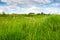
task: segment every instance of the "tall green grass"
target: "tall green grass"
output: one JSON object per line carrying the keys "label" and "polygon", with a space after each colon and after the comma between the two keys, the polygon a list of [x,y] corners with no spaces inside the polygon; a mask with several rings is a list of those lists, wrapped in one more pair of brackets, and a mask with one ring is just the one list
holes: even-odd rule
{"label": "tall green grass", "polygon": [[30,15],[32,16],[24,15],[11,15],[1,16],[0,14],[0,40],[60,40],[60,16],[58,15]]}

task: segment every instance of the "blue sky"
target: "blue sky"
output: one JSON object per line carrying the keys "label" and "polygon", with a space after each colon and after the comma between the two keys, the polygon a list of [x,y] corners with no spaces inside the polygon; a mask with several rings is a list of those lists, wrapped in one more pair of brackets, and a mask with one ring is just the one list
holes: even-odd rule
{"label": "blue sky", "polygon": [[47,13],[60,13],[60,0],[0,0],[0,12],[13,13],[26,13],[33,12],[38,13],[42,12]]}

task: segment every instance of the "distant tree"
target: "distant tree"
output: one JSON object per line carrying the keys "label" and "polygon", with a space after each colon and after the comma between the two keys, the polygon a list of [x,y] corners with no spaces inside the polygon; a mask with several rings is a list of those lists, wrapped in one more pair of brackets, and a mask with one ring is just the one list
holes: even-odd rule
{"label": "distant tree", "polygon": [[37,13],[37,15],[40,15],[42,13]]}
{"label": "distant tree", "polygon": [[35,15],[35,13],[31,12],[30,11],[29,15]]}
{"label": "distant tree", "polygon": [[2,15],[6,15],[5,12],[2,12]]}
{"label": "distant tree", "polygon": [[45,13],[41,12],[42,15],[45,15]]}
{"label": "distant tree", "polygon": [[42,11],[41,14],[44,14]]}

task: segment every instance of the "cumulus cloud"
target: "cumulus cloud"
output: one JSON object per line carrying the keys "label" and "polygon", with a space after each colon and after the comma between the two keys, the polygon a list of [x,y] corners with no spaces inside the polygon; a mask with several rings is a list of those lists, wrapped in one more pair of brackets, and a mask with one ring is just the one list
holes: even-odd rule
{"label": "cumulus cloud", "polygon": [[4,7],[0,6],[0,12],[1,14],[4,10]]}
{"label": "cumulus cloud", "polygon": [[0,13],[4,12],[3,11],[3,9],[0,9]]}
{"label": "cumulus cloud", "polygon": [[51,3],[51,0],[35,0],[36,2],[44,4],[49,3]]}
{"label": "cumulus cloud", "polygon": [[43,7],[45,8],[41,7],[39,8],[34,6],[32,7],[31,7],[25,10],[28,10],[25,12],[30,12],[39,13],[43,12],[47,14],[48,13],[60,13],[60,9],[51,7]]}
{"label": "cumulus cloud", "polygon": [[60,9],[59,8],[49,7],[39,7],[41,8],[36,7],[32,7],[28,9],[28,12],[34,12],[36,13],[43,12],[47,14],[48,13],[52,14],[50,13],[60,13]]}
{"label": "cumulus cloud", "polygon": [[53,6],[57,6],[55,7],[60,6],[60,3],[54,3],[50,5]]}
{"label": "cumulus cloud", "polygon": [[3,12],[12,13],[16,13],[20,11],[20,8],[16,6],[0,6],[0,11]]}
{"label": "cumulus cloud", "polygon": [[39,12],[39,8],[38,8],[34,6],[32,7],[28,9],[27,8],[27,12]]}
{"label": "cumulus cloud", "polygon": [[42,4],[46,4],[51,2],[51,0],[2,0],[3,2],[7,2],[7,4],[18,5],[22,5],[20,4],[30,6],[35,6],[37,3]]}
{"label": "cumulus cloud", "polygon": [[51,13],[49,14],[54,13],[60,13],[60,9],[51,7],[52,8],[45,8],[45,12],[47,13]]}
{"label": "cumulus cloud", "polygon": [[0,12],[4,12],[11,13],[27,13],[32,12],[37,13],[41,12],[48,13],[60,13],[60,9],[56,8],[51,8],[47,7],[49,8],[45,7],[46,8],[41,7],[39,8],[34,6],[29,8],[21,8],[17,6],[3,6],[5,7],[1,6],[0,7]]}
{"label": "cumulus cloud", "polygon": [[32,5],[33,7],[34,2],[33,2],[30,0],[3,0],[1,1],[8,3],[6,4],[17,5],[28,5],[28,6]]}
{"label": "cumulus cloud", "polygon": [[[9,4],[9,6],[5,6],[4,7],[2,6],[2,7],[0,6],[1,9],[2,11],[10,12],[10,13],[27,13],[27,12],[36,12],[37,13],[37,12],[45,12],[45,13],[56,13],[59,12],[60,13],[58,8],[51,8],[51,7],[46,7],[45,8],[43,6],[41,7],[41,6],[39,6],[39,4],[46,6],[46,5],[43,4],[48,4],[52,6],[60,6],[60,3],[52,3],[52,4],[49,4],[50,3],[52,2],[52,0],[2,0],[2,2],[6,2],[7,4]],[[26,6],[27,8],[21,8],[22,6],[25,7]],[[39,7],[36,7],[38,5]],[[28,8],[27,6],[29,6]],[[24,5],[26,5],[24,6]],[[56,1],[57,1],[57,0]],[[59,1],[59,0],[58,0]],[[10,5],[11,4],[11,5]]]}

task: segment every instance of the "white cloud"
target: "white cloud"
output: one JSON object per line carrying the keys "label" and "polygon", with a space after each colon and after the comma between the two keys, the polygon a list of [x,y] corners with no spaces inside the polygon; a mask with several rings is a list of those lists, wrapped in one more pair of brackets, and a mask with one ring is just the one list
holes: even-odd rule
{"label": "white cloud", "polygon": [[52,6],[60,6],[60,3],[54,3],[52,4],[50,5]]}
{"label": "white cloud", "polygon": [[10,6],[12,5],[8,6],[0,6],[0,12],[4,12],[11,13],[18,13],[20,10],[20,8],[16,6]]}
{"label": "white cloud", "polygon": [[44,4],[49,3],[51,3],[52,0],[35,0],[36,2]]}
{"label": "white cloud", "polygon": [[52,0],[2,0],[3,2],[7,2],[7,4],[18,5],[22,4],[23,5],[34,6],[37,4],[35,2],[42,4],[50,3]]}
{"label": "white cloud", "polygon": [[2,11],[4,10],[0,9],[0,13],[4,12]]}
{"label": "white cloud", "polygon": [[47,13],[51,13],[49,14],[54,13],[60,13],[60,9],[56,8],[45,8],[45,12]]}
{"label": "white cloud", "polygon": [[51,7],[37,7],[33,6],[29,8],[21,8],[17,6],[10,5],[8,6],[0,6],[0,12],[4,12],[11,13],[27,13],[32,12],[36,13],[40,12],[49,13],[60,13],[60,9]]}
{"label": "white cloud", "polygon": [[39,12],[39,8],[33,6],[33,7],[30,8],[26,11],[29,12]]}
{"label": "white cloud", "polygon": [[41,7],[39,8],[34,6],[32,7],[31,7],[25,10],[28,10],[25,12],[32,12],[36,13],[43,12],[47,14],[48,13],[60,13],[60,9],[51,7],[43,7],[45,8]]}
{"label": "white cloud", "polygon": [[1,14],[4,10],[4,7],[2,6],[0,6],[0,12]]}
{"label": "white cloud", "polygon": [[17,5],[21,4],[24,5],[22,4],[29,5],[33,4],[34,3],[30,0],[2,0],[3,2],[7,2],[7,4]]}

